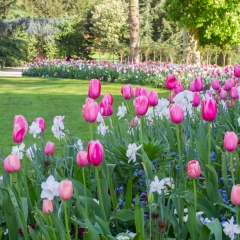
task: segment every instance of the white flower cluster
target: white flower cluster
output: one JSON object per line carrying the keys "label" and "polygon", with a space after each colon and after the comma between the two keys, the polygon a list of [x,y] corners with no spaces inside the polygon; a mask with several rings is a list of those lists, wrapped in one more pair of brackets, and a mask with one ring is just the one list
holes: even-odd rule
{"label": "white flower cluster", "polygon": [[25,151],[25,144],[23,142],[18,146],[14,146],[13,145],[11,154],[16,155],[20,160],[23,159],[23,153],[26,152],[26,156],[32,161],[35,153],[37,149],[36,144],[35,144],[31,146]]}
{"label": "white flower cluster", "polygon": [[65,137],[65,133],[63,132],[64,128],[64,124],[63,122],[64,116],[56,116],[54,119],[54,123],[51,129],[53,134],[55,135],[53,136],[60,140],[61,139]]}
{"label": "white flower cluster", "polygon": [[239,226],[236,224],[234,224],[234,217],[232,216],[233,217],[229,220],[227,221],[229,222],[225,222],[222,224],[224,233],[233,240],[235,236],[235,234],[240,234],[240,226]]}
{"label": "white flower cluster", "polygon": [[98,125],[97,129],[98,133],[99,134],[103,136],[109,131],[108,126],[105,125],[104,119],[101,114],[99,111],[96,122],[100,124]]}
{"label": "white flower cluster", "polygon": [[117,115],[119,118],[118,119],[124,118],[127,112],[127,109],[125,105],[124,104],[124,103],[121,104],[123,105],[118,107],[118,111]]}
{"label": "white flower cluster", "polygon": [[135,161],[136,163],[136,152],[143,146],[141,145],[137,147],[136,143],[132,143],[134,144],[129,144],[128,147],[126,154],[126,155],[129,159],[128,158],[128,162],[129,164],[132,160],[134,164]]}
{"label": "white flower cluster", "polygon": [[153,192],[159,192],[157,193],[162,194],[162,191],[165,195],[167,193],[168,189],[170,189],[174,188],[174,186],[173,179],[171,178],[165,178],[160,181],[159,180],[157,176],[155,176],[154,179],[155,180],[151,182],[150,187],[150,191]]}
{"label": "white flower cluster", "polygon": [[36,137],[36,135],[40,133],[41,133],[41,129],[39,125],[39,123],[34,121],[35,122],[32,122],[31,126],[29,128],[29,133],[34,135],[33,136],[35,139]]}

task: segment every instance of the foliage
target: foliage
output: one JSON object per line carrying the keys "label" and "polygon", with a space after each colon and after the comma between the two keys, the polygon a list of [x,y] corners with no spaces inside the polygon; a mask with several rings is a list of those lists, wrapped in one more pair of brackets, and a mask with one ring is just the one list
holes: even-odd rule
{"label": "foliage", "polygon": [[0,19],[6,19],[7,16],[10,9],[11,5],[15,4],[17,0],[0,0]]}
{"label": "foliage", "polygon": [[230,45],[239,44],[240,23],[239,6],[239,0],[223,1],[211,1],[213,0],[195,1],[193,2],[190,0],[185,1],[177,0],[176,1],[166,0],[165,7],[168,14],[171,19],[179,22],[181,26],[185,26],[189,29],[198,29],[199,31],[200,41],[201,45],[208,44],[213,43],[211,44],[222,46],[222,47],[227,44]]}

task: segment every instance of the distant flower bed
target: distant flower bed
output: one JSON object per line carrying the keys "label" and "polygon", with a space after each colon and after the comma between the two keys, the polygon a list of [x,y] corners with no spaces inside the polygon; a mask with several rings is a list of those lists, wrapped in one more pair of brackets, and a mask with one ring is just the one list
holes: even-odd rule
{"label": "distant flower bed", "polygon": [[174,74],[183,85],[183,86],[188,88],[191,81],[197,76],[201,76],[206,84],[210,82],[215,75],[222,78],[227,78],[233,67],[229,66],[221,68],[216,65],[206,66],[203,63],[201,66],[193,65],[180,65],[168,63],[164,63],[149,61],[151,62],[137,64],[124,62],[113,63],[104,61],[101,62],[71,59],[70,61],[61,60],[57,59],[53,60],[43,60],[37,59],[28,65],[30,69],[23,71],[23,76],[38,77],[70,78],[73,79],[83,79],[88,80],[93,78],[97,78],[101,81],[124,83],[141,84],[157,87],[164,87],[166,75],[170,74]]}

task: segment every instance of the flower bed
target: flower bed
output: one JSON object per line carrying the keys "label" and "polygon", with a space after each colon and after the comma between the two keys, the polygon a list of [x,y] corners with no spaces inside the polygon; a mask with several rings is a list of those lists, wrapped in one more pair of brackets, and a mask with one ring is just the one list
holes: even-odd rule
{"label": "flower bed", "polygon": [[[118,109],[118,124],[113,125],[111,119],[114,96],[106,93],[99,102],[95,102],[101,95],[101,82],[96,79],[90,80],[88,97],[82,107],[82,115],[89,124],[90,134],[89,139],[82,141],[65,129],[64,116],[56,116],[53,121],[52,132],[58,140],[64,142],[61,154],[56,155],[54,149],[55,144],[44,140],[45,120],[37,117],[30,126],[21,114],[14,117],[13,140],[17,144],[9,156],[1,158],[4,168],[2,183],[0,185],[1,207],[1,232],[6,239],[122,239],[228,239],[240,236],[239,196],[240,170],[238,142],[239,120],[240,64],[233,67],[228,67],[228,72],[221,76],[216,75],[209,78],[211,89],[199,75],[190,82],[190,90],[185,90],[181,82],[172,74],[167,74],[164,85],[172,92],[168,99],[159,99],[155,91],[148,91],[142,87],[133,88],[129,83],[121,88],[123,103]],[[27,133],[40,138],[36,144],[25,141]],[[134,106],[134,113],[131,109],[130,105]]]}

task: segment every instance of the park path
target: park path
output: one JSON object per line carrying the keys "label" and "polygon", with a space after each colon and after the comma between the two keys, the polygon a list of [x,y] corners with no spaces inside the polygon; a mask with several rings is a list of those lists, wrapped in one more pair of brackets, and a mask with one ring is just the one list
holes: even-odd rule
{"label": "park path", "polygon": [[17,67],[15,68],[9,68],[9,70],[7,70],[1,71],[1,68],[0,71],[0,77],[20,77],[22,76],[22,72],[23,68],[21,67]]}

